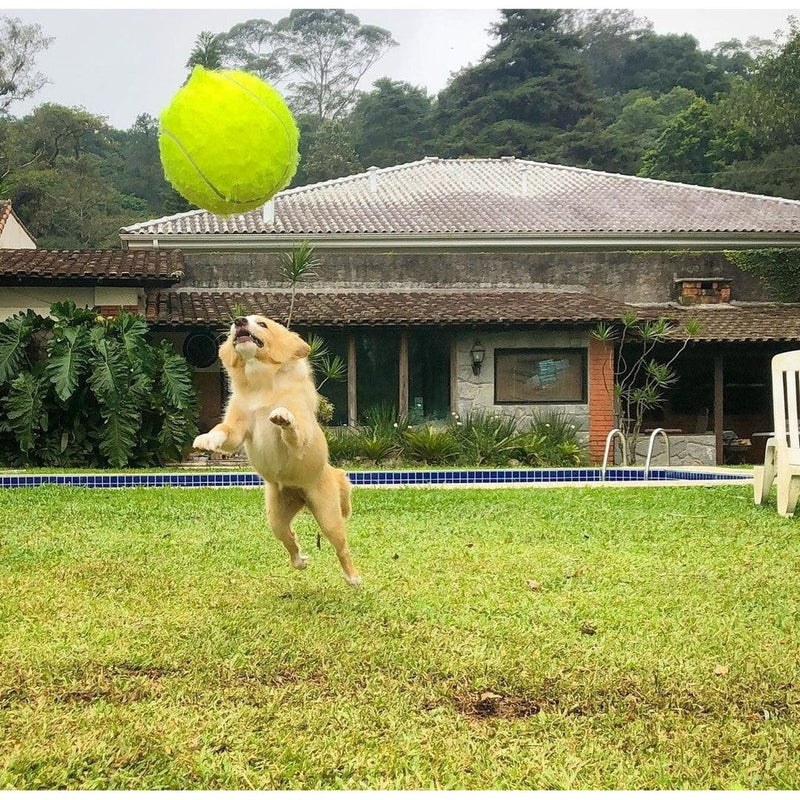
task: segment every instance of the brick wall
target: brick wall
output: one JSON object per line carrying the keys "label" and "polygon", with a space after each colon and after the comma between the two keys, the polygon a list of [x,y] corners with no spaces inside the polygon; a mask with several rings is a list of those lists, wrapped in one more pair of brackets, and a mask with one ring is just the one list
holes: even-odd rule
{"label": "brick wall", "polygon": [[141,313],[138,305],[124,305],[122,306],[100,305],[96,307],[97,313],[105,317],[117,317],[121,308],[130,313],[135,314]]}
{"label": "brick wall", "polygon": [[600,464],[604,455],[606,436],[614,427],[613,398],[613,360],[614,350],[612,344],[591,339],[589,345],[588,367],[589,393],[589,451],[591,463]]}
{"label": "brick wall", "polygon": [[729,303],[731,298],[731,290],[730,281],[722,279],[687,279],[677,281],[678,302],[683,305],[712,304]]}

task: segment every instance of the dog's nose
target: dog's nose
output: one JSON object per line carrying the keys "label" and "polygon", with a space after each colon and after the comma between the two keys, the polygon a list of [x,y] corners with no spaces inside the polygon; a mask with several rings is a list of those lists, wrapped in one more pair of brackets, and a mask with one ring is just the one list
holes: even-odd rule
{"label": "dog's nose", "polygon": [[247,325],[248,321],[246,317],[239,317],[234,320],[234,325],[237,327],[243,327]]}

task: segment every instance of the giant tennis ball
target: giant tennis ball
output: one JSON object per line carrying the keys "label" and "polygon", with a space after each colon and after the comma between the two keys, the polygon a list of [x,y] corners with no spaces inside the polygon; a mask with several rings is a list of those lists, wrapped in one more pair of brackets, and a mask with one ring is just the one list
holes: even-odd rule
{"label": "giant tennis ball", "polygon": [[258,77],[242,71],[211,71],[196,65],[187,83],[176,94],[160,116],[159,149],[166,178],[186,200],[213,213],[222,214],[242,213],[260,206],[288,184],[296,171],[298,160],[298,129],[290,111],[277,91]]}

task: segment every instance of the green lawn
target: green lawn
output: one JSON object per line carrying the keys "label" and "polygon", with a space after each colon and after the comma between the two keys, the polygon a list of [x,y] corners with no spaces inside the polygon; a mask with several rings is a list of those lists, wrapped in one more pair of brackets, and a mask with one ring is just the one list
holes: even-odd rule
{"label": "green lawn", "polygon": [[200,789],[567,789],[722,788],[797,789],[800,783],[800,520],[779,518],[773,507],[754,507],[751,486],[645,489],[356,490],[349,538],[365,584],[355,591],[342,581],[331,547],[314,548],[316,526],[307,514],[297,524],[313,562],[305,572],[291,571],[281,546],[266,533],[260,490],[85,490],[48,487],[0,492],[0,788]]}

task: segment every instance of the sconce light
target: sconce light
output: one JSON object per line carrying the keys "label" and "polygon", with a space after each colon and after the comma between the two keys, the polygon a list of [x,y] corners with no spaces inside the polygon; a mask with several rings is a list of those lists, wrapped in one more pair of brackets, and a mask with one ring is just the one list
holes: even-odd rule
{"label": "sconce light", "polygon": [[480,374],[481,368],[485,355],[485,349],[477,339],[471,348],[470,352],[473,374],[477,376]]}

